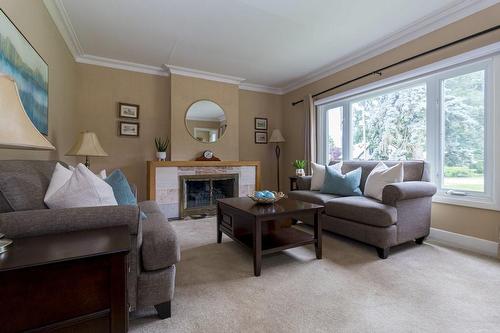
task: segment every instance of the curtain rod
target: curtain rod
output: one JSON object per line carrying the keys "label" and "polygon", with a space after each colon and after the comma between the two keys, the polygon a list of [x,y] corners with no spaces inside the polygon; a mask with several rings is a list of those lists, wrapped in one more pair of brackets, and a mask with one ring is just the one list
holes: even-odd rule
{"label": "curtain rod", "polygon": [[[382,71],[394,67],[421,57],[463,42],[480,36],[491,32],[500,29],[500,25],[497,25],[482,31],[473,34],[454,41],[432,49],[399,61],[390,65],[380,68],[367,74],[365,74],[322,91],[312,95],[313,98],[317,97],[327,92],[331,91],[359,80],[374,75],[382,76]],[[292,106],[294,106],[305,101],[303,99],[292,103]]]}

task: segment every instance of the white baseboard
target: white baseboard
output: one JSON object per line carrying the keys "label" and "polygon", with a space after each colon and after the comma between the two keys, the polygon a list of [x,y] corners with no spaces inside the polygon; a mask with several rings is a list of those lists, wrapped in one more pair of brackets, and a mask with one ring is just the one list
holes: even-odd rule
{"label": "white baseboard", "polygon": [[495,242],[481,239],[469,236],[434,228],[431,228],[430,232],[429,239],[440,243],[454,247],[471,251],[477,253],[494,257],[498,257],[499,244]]}

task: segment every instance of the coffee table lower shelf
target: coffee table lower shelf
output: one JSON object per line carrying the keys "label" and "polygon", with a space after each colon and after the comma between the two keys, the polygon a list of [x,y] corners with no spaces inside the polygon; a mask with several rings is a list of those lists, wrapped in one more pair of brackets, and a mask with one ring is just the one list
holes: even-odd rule
{"label": "coffee table lower shelf", "polygon": [[[292,227],[280,229],[279,231],[262,235],[262,253],[263,255],[277,252],[292,248],[316,243],[315,242],[314,236]],[[253,236],[251,233],[235,236],[232,235],[229,230],[224,230],[225,228],[221,225],[221,230],[228,236],[236,242],[245,247],[251,250],[253,249]]]}

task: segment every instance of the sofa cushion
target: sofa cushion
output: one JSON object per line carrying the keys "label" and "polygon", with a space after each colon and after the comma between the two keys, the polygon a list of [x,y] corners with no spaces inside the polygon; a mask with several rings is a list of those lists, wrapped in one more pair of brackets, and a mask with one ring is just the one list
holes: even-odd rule
{"label": "sofa cushion", "polygon": [[387,185],[394,183],[402,182],[404,177],[402,163],[399,163],[389,168],[383,162],[379,162],[375,168],[371,172],[368,176],[366,182],[364,192],[364,196],[371,197],[380,201],[382,201],[382,195],[384,187]]}
{"label": "sofa cushion", "polygon": [[383,204],[376,200],[369,198],[360,196],[358,197],[345,197],[337,198],[326,203],[325,206],[325,213],[331,216],[380,227],[387,227],[396,223],[397,221],[397,211],[394,207]]}
{"label": "sofa cushion", "polygon": [[53,172],[52,177],[44,198],[44,202],[55,194],[71,177],[73,173],[70,169],[66,168],[59,163],[57,163]]}
{"label": "sofa cushion", "polygon": [[110,185],[118,205],[137,205],[137,200],[132,191],[129,184],[127,179],[123,172],[119,169],[116,169],[107,177],[103,179],[106,183]]}
{"label": "sofa cushion", "polygon": [[[389,168],[399,163],[403,163],[404,176],[403,182],[410,181],[430,181],[430,167],[428,162],[422,161],[383,161]],[[367,178],[371,171],[375,168],[379,161],[349,160],[351,161],[343,161],[342,169],[342,173],[346,173],[360,167],[362,168],[362,173],[360,187],[361,190],[364,191],[365,183]],[[330,164],[336,163],[339,161],[331,161]]]}
{"label": "sofa cushion", "polygon": [[5,161],[0,161],[0,192],[3,197],[0,201],[2,212],[11,211],[18,211],[40,209],[46,209],[47,207],[44,203],[44,197],[50,182],[57,161],[36,161],[14,160],[7,160]]}
{"label": "sofa cushion", "polygon": [[112,187],[104,181],[82,164],[78,164],[68,181],[58,190],[51,196],[45,199],[45,203],[52,209],[56,209],[82,207],[109,206],[115,206],[117,204]]}
{"label": "sofa cushion", "polygon": [[323,205],[327,202],[333,199],[338,198],[338,196],[330,194],[325,194],[318,191],[296,190],[297,191],[292,191],[288,193],[288,197],[292,199],[303,201],[316,204]]}
{"label": "sofa cushion", "polygon": [[325,177],[325,181],[321,189],[321,192],[331,194],[343,196],[360,196],[363,194],[359,188],[361,176],[362,169],[358,168],[345,174],[341,174],[334,165],[326,167]]}

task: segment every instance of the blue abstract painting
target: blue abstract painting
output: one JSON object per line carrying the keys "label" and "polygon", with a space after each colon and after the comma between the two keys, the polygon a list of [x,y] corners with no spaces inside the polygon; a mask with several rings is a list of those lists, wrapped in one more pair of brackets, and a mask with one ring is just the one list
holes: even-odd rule
{"label": "blue abstract painting", "polygon": [[0,10],[0,73],[9,75],[14,79],[17,85],[22,103],[27,114],[37,129],[43,134],[48,135],[48,66],[37,52],[23,35],[10,20],[3,11]]}

